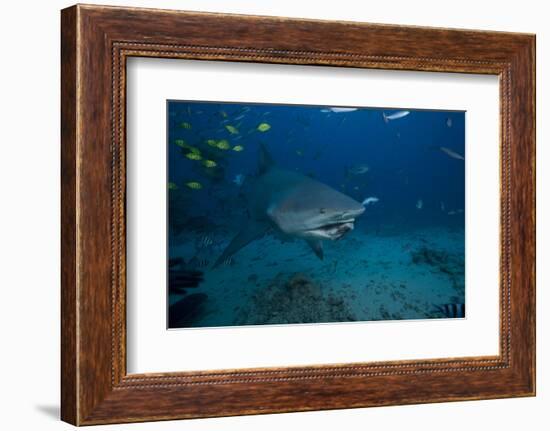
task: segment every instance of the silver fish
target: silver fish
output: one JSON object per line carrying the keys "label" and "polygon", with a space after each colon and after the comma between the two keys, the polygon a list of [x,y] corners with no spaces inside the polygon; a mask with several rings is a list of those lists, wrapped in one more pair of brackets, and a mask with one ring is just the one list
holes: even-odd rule
{"label": "silver fish", "polygon": [[357,175],[361,175],[366,173],[370,170],[369,166],[362,164],[364,165],[351,166],[353,167],[348,168],[348,174]]}
{"label": "silver fish", "polygon": [[388,123],[389,121],[399,119],[404,117],[410,114],[410,111],[404,110],[400,111],[398,111],[388,115],[383,112],[382,114],[385,122]]}
{"label": "silver fish", "polygon": [[332,107],[328,108],[325,108],[321,110],[321,112],[328,113],[339,113],[352,112],[357,110],[359,108],[340,107]]}
{"label": "silver fish", "polygon": [[464,157],[450,149],[446,147],[439,147],[439,148],[442,152],[446,154],[450,157],[459,160],[465,160]]}
{"label": "silver fish", "polygon": [[375,203],[379,202],[379,199],[376,197],[367,197],[367,198],[363,200],[362,205],[365,206],[369,205],[371,203]]}

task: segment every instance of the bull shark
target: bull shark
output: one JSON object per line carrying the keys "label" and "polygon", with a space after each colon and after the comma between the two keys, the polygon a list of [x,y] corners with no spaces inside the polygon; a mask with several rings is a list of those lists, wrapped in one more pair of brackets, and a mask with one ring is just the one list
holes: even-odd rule
{"label": "bull shark", "polygon": [[257,177],[247,179],[248,192],[246,196],[249,219],[241,230],[230,242],[214,265],[216,267],[253,241],[262,237],[268,233],[305,240],[319,259],[324,259],[322,240],[337,240],[353,229],[355,219],[365,211],[364,206],[350,197],[337,191],[332,188],[305,175],[281,169],[276,166],[264,145],[261,145],[259,155],[259,172]]}

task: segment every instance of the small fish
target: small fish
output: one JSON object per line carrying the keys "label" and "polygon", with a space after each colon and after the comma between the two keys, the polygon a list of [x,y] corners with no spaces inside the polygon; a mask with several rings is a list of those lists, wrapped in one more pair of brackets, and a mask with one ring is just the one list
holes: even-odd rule
{"label": "small fish", "polygon": [[180,127],[184,129],[188,130],[192,128],[191,124],[187,122],[182,122],[181,124],[180,122]]}
{"label": "small fish", "polygon": [[423,200],[421,199],[419,199],[416,204],[416,208],[420,210],[421,209],[423,208]]}
{"label": "small fish", "polygon": [[380,201],[379,200],[377,197],[368,197],[362,201],[362,205],[365,206],[367,206],[372,203],[376,203]]}
{"label": "small fish", "polygon": [[446,119],[446,123],[447,127],[450,127],[448,128],[452,127],[452,120],[450,117]]}
{"label": "small fish", "polygon": [[184,184],[189,188],[194,190],[198,190],[202,189],[202,184],[198,182],[194,181],[190,181],[192,182],[188,182]]}
{"label": "small fish", "polygon": [[217,141],[213,139],[210,139],[206,140],[207,145],[211,146],[212,147],[217,147]]}
{"label": "small fish", "polygon": [[382,114],[385,122],[388,123],[389,121],[399,119],[404,117],[410,114],[410,111],[404,110],[402,111],[398,111],[391,114],[387,115],[383,112]]}
{"label": "small fish", "polygon": [[231,134],[238,134],[239,132],[237,128],[231,125],[225,125],[226,130]]}
{"label": "small fish", "polygon": [[224,139],[223,139],[219,141],[218,140],[216,147],[223,150],[226,150],[230,148],[230,145],[228,141]]}
{"label": "small fish", "polygon": [[450,211],[446,214],[451,215],[456,215],[457,213],[457,212],[453,210],[451,211]]}
{"label": "small fish", "polygon": [[201,249],[202,248],[208,247],[213,244],[213,242],[212,238],[207,235],[205,235],[199,239],[198,245]]}
{"label": "small fish", "polygon": [[238,121],[244,118],[246,116],[243,114],[241,115],[240,115],[234,118],[235,121]]}
{"label": "small fish", "polygon": [[222,265],[227,266],[233,266],[235,263],[235,261],[232,256],[227,257],[222,263]]}
{"label": "small fish", "polygon": [[450,149],[446,147],[439,147],[439,148],[442,152],[446,154],[450,157],[459,160],[465,160],[464,157]]}
{"label": "small fish", "polygon": [[237,145],[232,148],[233,151],[240,152],[244,150],[244,147],[240,145]]}
{"label": "small fish", "polygon": [[204,160],[203,163],[204,166],[208,168],[213,168],[217,166],[217,163],[215,161],[211,160]]}
{"label": "small fish", "polygon": [[296,150],[295,152],[298,156],[302,156],[303,155],[303,151],[301,150]]}
{"label": "small fish", "polygon": [[451,318],[465,318],[465,304],[461,303],[448,303],[450,304],[435,305],[435,311],[442,314],[444,317]]}
{"label": "small fish", "polygon": [[228,114],[224,111],[220,111],[220,115],[224,118],[227,118],[228,116]]}
{"label": "small fish", "polygon": [[171,190],[177,190],[178,188],[177,184],[173,183],[174,182],[169,182],[168,185],[168,189]]}
{"label": "small fish", "polygon": [[267,122],[262,122],[257,126],[257,130],[261,132],[265,132],[269,130],[270,130],[271,127],[270,124],[266,123]]}
{"label": "small fish", "polygon": [[328,113],[339,113],[352,112],[357,110],[359,108],[340,107],[332,107],[328,108],[325,108],[321,110],[321,112]]}
{"label": "small fish", "polygon": [[440,207],[441,211],[445,211],[445,205],[443,201],[440,202]]}
{"label": "small fish", "polygon": [[237,174],[232,181],[234,183],[238,186],[241,186],[243,183],[245,179],[245,176],[242,174]]}
{"label": "small fish", "polygon": [[361,165],[359,165],[348,168],[348,174],[357,175],[362,175],[368,172],[370,168],[367,165],[363,164]]}
{"label": "small fish", "polygon": [[208,266],[209,265],[209,261],[207,259],[200,257],[195,256],[189,260],[189,266],[193,267],[194,268],[204,268]]}
{"label": "small fish", "polygon": [[185,155],[188,159],[193,160],[200,160],[202,159],[201,155],[193,152],[190,152]]}
{"label": "small fish", "polygon": [[186,149],[190,150],[191,152],[196,154],[200,154],[200,150],[199,149],[188,144],[182,139],[179,139],[174,142],[174,143],[180,147]]}

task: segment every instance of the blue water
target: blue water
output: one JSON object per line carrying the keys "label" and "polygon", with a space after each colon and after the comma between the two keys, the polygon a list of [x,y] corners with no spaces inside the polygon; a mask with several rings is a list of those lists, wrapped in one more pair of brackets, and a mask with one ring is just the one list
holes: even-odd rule
{"label": "blue water", "polygon": [[[465,158],[465,113],[456,111],[414,110],[406,108],[361,108],[345,112],[335,112],[324,106],[282,105],[170,101],[167,105],[168,149],[168,175],[169,327],[188,327],[310,323],[464,317],[464,243],[465,161],[448,154],[445,149]],[[367,205],[365,213],[356,220],[355,229],[338,241],[325,241],[325,259],[319,260],[300,239],[291,241],[270,235],[252,242],[215,269],[213,265],[231,239],[248,220],[245,188],[257,175],[260,144],[264,144],[278,167],[309,176],[361,202],[368,197],[376,197],[378,202]],[[406,109],[410,114],[384,122],[384,117]],[[261,124],[269,130],[258,130]]]}

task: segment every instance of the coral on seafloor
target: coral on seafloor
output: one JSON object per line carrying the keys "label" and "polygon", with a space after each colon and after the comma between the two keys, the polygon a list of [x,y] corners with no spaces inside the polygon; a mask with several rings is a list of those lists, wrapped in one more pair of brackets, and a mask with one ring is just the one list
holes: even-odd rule
{"label": "coral on seafloor", "polygon": [[260,287],[253,293],[247,306],[243,307],[233,324],[242,325],[311,323],[351,321],[357,320],[352,311],[343,298],[330,294],[325,294],[321,285],[302,273],[279,273],[272,281]]}
{"label": "coral on seafloor", "polygon": [[452,254],[443,250],[438,250],[425,246],[423,246],[411,252],[412,263],[419,265],[428,265],[440,272],[448,276],[454,289],[459,293],[464,294],[464,255]]}

